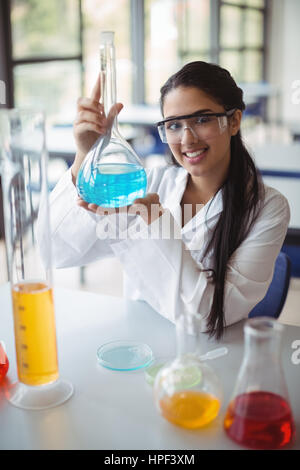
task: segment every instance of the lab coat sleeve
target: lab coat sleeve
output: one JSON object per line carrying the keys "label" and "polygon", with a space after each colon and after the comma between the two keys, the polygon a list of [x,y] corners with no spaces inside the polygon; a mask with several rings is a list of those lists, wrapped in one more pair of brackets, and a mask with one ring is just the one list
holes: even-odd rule
{"label": "lab coat sleeve", "polygon": [[[52,254],[53,265],[57,268],[61,268],[84,265],[99,259],[114,255],[107,240],[99,240],[97,233],[97,227],[100,217],[78,206],[76,202],[78,195],[75,187],[72,181],[71,172],[69,169],[59,181],[50,195],[50,218]],[[47,248],[46,243],[47,237],[42,235],[44,230],[42,216],[38,221],[38,230],[41,235],[39,241],[41,253],[44,260],[47,258]]]}
{"label": "lab coat sleeve", "polygon": [[[139,237],[129,237],[125,240],[111,245],[112,249],[122,262],[125,272],[136,284],[141,290],[146,301],[171,321],[175,321],[180,312],[188,311],[200,314],[203,320],[202,331],[206,330],[206,320],[211,308],[214,290],[214,286],[201,264],[195,262],[186,246],[180,238],[163,239],[153,236],[161,218],[171,217],[166,209],[163,215],[140,233]],[[225,324],[229,325],[247,317],[252,308],[264,297],[272,278],[275,261],[284,240],[290,216],[288,203],[283,196],[276,192],[265,204],[247,237],[234,253],[229,262],[228,271],[225,286],[224,306]],[[151,229],[151,236],[145,237],[145,233],[150,234]]]}

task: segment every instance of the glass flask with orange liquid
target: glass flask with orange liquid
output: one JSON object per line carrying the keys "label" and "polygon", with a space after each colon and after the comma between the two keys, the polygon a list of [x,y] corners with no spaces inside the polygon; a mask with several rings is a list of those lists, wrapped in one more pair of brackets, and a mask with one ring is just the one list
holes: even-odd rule
{"label": "glass flask with orange liquid", "polygon": [[155,378],[154,387],[154,396],[157,407],[164,418],[174,424],[189,429],[194,429],[202,427],[208,424],[216,418],[220,409],[222,397],[222,389],[221,384],[213,369],[200,359],[200,333],[201,319],[196,315],[189,313],[184,313],[177,319],[176,324],[177,355],[175,359],[160,370]]}
{"label": "glass flask with orange liquid", "polygon": [[[0,164],[2,180],[6,246],[9,278],[11,286],[17,368],[19,381],[9,388],[7,392],[8,399],[13,405],[27,409],[43,409],[61,404],[73,394],[72,384],[65,380],[60,379],[58,365],[52,279],[51,248],[49,224],[47,171],[47,154],[45,146],[45,122],[43,113],[17,110],[0,110]],[[46,237],[46,252],[41,255],[38,243],[38,236]],[[38,216],[40,220],[39,226],[43,229],[38,234],[37,223]]]}
{"label": "glass flask with orange liquid", "polygon": [[258,317],[247,321],[244,328],[245,334],[245,349],[244,356],[237,380],[232,399],[228,407],[224,421],[224,428],[228,436],[237,443],[248,448],[266,450],[279,449],[292,442],[295,431],[295,427],[283,371],[281,363],[281,337],[284,326],[274,319],[267,317]]}

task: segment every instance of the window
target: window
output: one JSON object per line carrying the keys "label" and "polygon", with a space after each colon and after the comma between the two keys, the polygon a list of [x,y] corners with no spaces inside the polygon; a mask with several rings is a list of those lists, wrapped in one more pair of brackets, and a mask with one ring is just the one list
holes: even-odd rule
{"label": "window", "polygon": [[210,54],[210,0],[163,0],[145,0],[145,65],[146,75],[145,73],[146,102],[150,104],[157,104],[159,93],[159,89],[169,76],[173,73],[182,65],[193,60],[209,60]]}
{"label": "window", "polygon": [[150,104],[157,104],[159,95],[159,89],[169,76],[185,63],[195,60],[203,60],[218,63],[229,70],[237,82],[257,82],[264,79],[264,56],[265,52],[264,39],[265,15],[265,0],[165,0],[145,0],[145,94],[146,102]]}
{"label": "window", "polygon": [[99,42],[101,30],[112,30],[116,32],[115,36],[117,65],[117,79],[118,99],[127,105],[131,100],[132,65],[130,54],[130,0],[100,1],[96,0],[11,0],[11,20],[12,54],[14,93],[14,105],[22,107],[38,106],[46,111],[48,123],[53,124],[69,123],[73,121],[76,111],[76,99],[83,94],[88,95],[91,91],[97,76],[99,68]]}
{"label": "window", "polygon": [[257,82],[263,80],[264,76],[264,55],[265,53],[264,42],[265,0],[232,0],[230,1],[221,1],[220,10],[220,30],[219,61],[220,65],[229,70],[237,81],[242,82]]}
{"label": "window", "polygon": [[81,93],[81,75],[82,59],[80,29],[80,0],[54,0],[50,1],[28,0],[11,0],[11,21],[12,55],[14,90],[14,105],[20,107],[37,107],[45,109],[49,123],[67,122],[73,119],[76,105],[76,99]]}
{"label": "window", "polygon": [[13,90],[14,106],[39,106],[45,109],[50,123],[69,123],[73,121],[76,111],[76,100],[81,94],[88,95],[93,87],[99,68],[98,44],[101,30],[115,30],[118,99],[126,105],[137,102],[157,105],[160,88],[167,78],[185,63],[195,60],[204,60],[218,63],[229,70],[238,82],[256,82],[264,79],[265,34],[266,10],[265,0],[53,0],[1,0],[1,5],[10,5],[11,31],[3,38],[9,42],[10,33],[12,40],[12,52],[7,61],[7,68],[13,70],[3,79],[8,83],[7,90]]}

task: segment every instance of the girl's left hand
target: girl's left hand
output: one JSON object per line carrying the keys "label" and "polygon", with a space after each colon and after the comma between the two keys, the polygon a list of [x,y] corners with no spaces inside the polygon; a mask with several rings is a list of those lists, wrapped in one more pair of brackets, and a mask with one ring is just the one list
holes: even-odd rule
{"label": "girl's left hand", "polygon": [[79,197],[78,196],[77,204],[81,207],[94,213],[98,215],[108,215],[116,213],[127,213],[130,215],[140,215],[148,226],[164,213],[164,209],[160,203],[159,199],[159,195],[155,193],[149,193],[143,198],[135,199],[132,205],[119,208],[108,208],[88,203]]}

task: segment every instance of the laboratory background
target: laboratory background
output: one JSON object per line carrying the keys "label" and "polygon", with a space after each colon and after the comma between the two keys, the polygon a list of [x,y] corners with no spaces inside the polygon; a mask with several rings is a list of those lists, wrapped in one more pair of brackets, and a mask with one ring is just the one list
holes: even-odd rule
{"label": "laboratory background", "polygon": [[[166,145],[160,141],[155,124],[161,117],[158,103],[161,87],[168,77],[189,61],[202,60],[219,64],[229,70],[243,91],[247,107],[242,121],[242,135],[267,184],[276,188],[287,197],[291,210],[290,224],[282,251],[288,254],[291,261],[292,276],[286,302],[280,318],[283,323],[300,326],[299,304],[300,300],[300,50],[300,0],[41,0],[0,0],[0,108],[39,106],[45,110],[47,119],[47,147],[49,155],[48,177],[50,191],[73,161],[75,149],[72,127],[76,112],[77,97],[89,95],[99,72],[99,50],[100,32],[106,30],[115,31],[117,82],[117,100],[125,105],[118,118],[122,133],[134,148],[146,167],[166,164],[170,157]],[[54,270],[54,285],[122,297],[123,285],[123,271],[118,260],[110,258],[77,268]],[[7,282],[2,199],[0,203],[0,284]]]}

